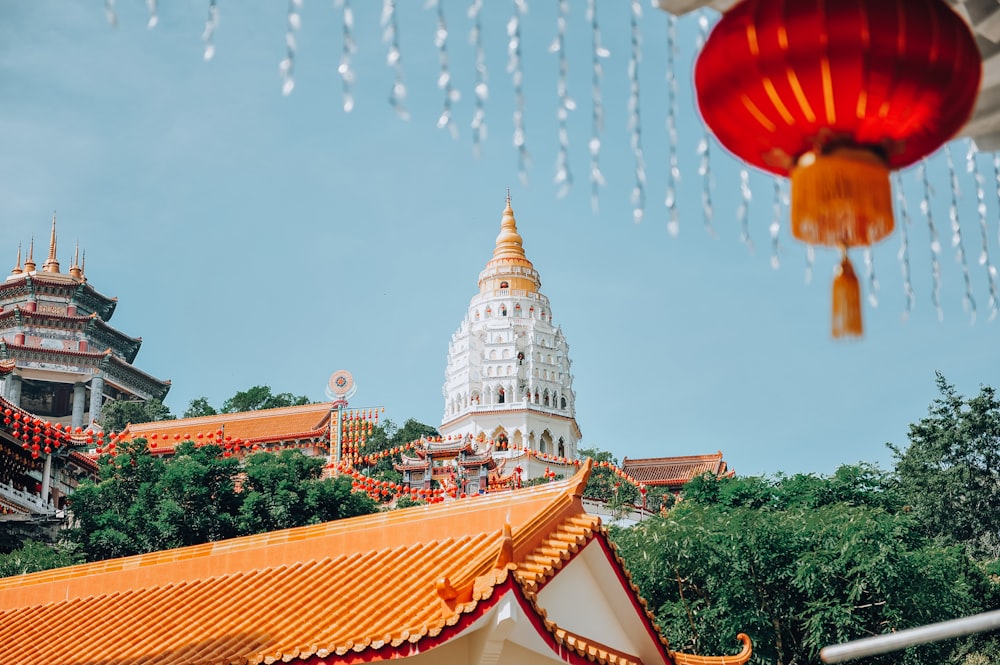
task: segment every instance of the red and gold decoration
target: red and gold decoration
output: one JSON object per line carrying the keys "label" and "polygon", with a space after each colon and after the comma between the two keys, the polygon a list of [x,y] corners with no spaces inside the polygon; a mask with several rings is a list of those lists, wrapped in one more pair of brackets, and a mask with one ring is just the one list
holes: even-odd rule
{"label": "red and gold decoration", "polygon": [[701,116],[723,146],[750,165],[791,179],[791,231],[802,242],[839,248],[843,255],[833,285],[833,336],[859,336],[862,332],[860,287],[847,253],[849,248],[872,245],[889,235],[894,227],[890,171],[909,166],[940,148],[968,121],[976,102],[982,76],[982,59],[968,25],[942,0],[916,0],[906,3],[875,0],[743,0],[723,15],[709,36],[695,66],[695,84]]}

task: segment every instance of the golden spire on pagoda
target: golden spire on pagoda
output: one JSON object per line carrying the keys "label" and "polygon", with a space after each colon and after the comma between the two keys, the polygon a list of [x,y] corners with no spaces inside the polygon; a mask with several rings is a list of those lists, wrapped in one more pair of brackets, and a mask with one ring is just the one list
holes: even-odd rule
{"label": "golden spire on pagoda", "polygon": [[516,291],[537,292],[540,287],[540,281],[532,263],[527,258],[524,250],[522,237],[518,232],[515,218],[511,205],[510,193],[508,188],[505,208],[502,216],[500,232],[497,237],[493,255],[480,276],[479,285],[482,293],[488,293],[497,290],[512,289]]}
{"label": "golden spire on pagoda", "polygon": [[77,242],[72,264],[69,270],[69,274],[76,279],[82,279],[83,273],[79,261],[80,255],[79,242]]}
{"label": "golden spire on pagoda", "polygon": [[18,248],[18,249],[16,266],[12,269],[11,274],[14,275],[18,275],[22,273],[21,262],[21,255],[22,247],[20,242]]}
{"label": "golden spire on pagoda", "polygon": [[511,205],[509,188],[506,199],[506,205],[501,223],[501,230],[496,239],[496,246],[493,254],[494,258],[518,258],[525,259],[522,236],[517,231],[516,222]]}
{"label": "golden spire on pagoda", "polygon": [[33,259],[33,236],[30,241],[29,247],[28,256],[24,264],[24,273],[33,273],[36,269],[36,265]]}
{"label": "golden spire on pagoda", "polygon": [[57,247],[56,222],[56,214],[54,210],[53,214],[48,257],[46,261],[43,265],[43,272],[54,273],[59,273],[59,263],[56,256]]}

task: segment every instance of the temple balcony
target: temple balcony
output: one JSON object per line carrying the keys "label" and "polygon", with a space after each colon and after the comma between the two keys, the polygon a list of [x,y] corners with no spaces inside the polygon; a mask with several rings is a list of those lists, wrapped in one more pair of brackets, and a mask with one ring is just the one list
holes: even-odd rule
{"label": "temple balcony", "polygon": [[0,482],[0,498],[4,499],[6,503],[12,503],[29,511],[35,513],[53,513],[55,509],[51,503],[44,500],[38,495],[22,490],[16,489],[12,484],[8,483]]}

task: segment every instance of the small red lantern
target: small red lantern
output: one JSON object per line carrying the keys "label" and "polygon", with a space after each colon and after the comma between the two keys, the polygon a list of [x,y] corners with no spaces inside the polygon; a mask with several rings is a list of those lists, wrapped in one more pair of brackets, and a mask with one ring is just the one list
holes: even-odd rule
{"label": "small red lantern", "polygon": [[847,255],[848,248],[872,245],[893,231],[892,198],[888,172],[914,164],[952,138],[970,117],[977,98],[982,74],[982,59],[968,25],[944,0],[921,0],[905,3],[880,0],[743,0],[726,12],[712,31],[696,63],[694,76],[701,116],[723,146],[748,163],[769,172],[791,178],[791,227],[793,235],[804,242],[841,248],[843,258],[834,282],[833,336],[861,335],[860,289]]}

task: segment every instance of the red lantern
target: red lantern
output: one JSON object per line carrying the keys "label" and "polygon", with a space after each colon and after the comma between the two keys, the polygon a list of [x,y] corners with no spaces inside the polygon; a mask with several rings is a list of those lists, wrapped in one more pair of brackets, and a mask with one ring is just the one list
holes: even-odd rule
{"label": "red lantern", "polygon": [[935,151],[967,122],[975,104],[982,75],[982,59],[967,24],[942,0],[915,0],[904,3],[879,0],[744,0],[725,13],[710,35],[694,67],[700,114],[723,146],[751,165],[791,179],[791,226],[793,235],[804,242],[839,247],[844,255],[834,285],[833,336],[861,335],[860,289],[847,255],[848,248],[871,245],[887,236],[893,229],[890,170],[906,167]]}

